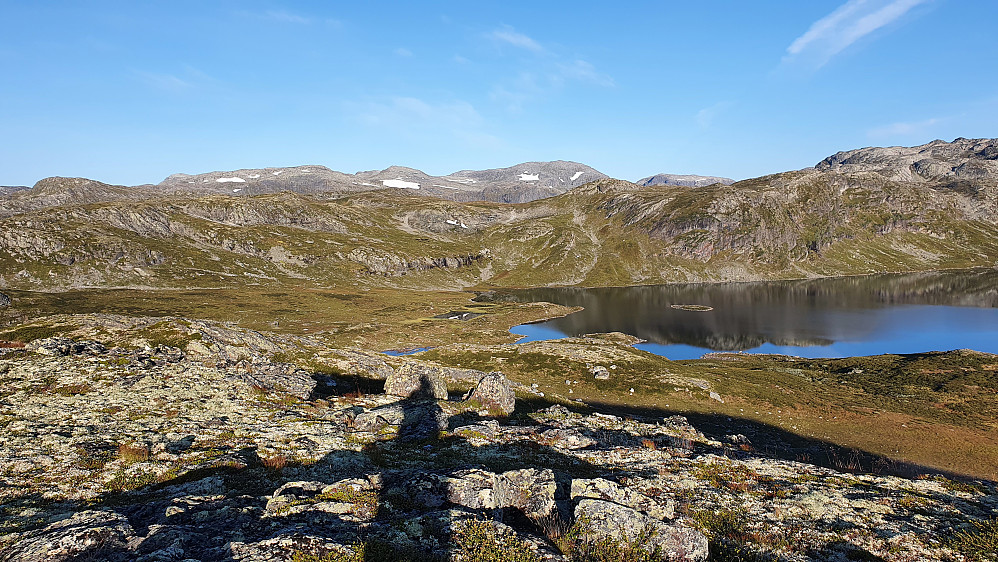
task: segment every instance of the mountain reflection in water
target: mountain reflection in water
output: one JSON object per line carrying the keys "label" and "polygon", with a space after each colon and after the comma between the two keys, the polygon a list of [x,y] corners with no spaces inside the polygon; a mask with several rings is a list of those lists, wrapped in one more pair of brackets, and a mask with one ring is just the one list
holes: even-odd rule
{"label": "mountain reflection in water", "polygon": [[[708,351],[755,351],[818,357],[901,353],[968,348],[998,353],[998,270],[977,270],[969,271],[887,275],[775,282],[669,285],[587,289],[575,288],[541,288],[505,292],[495,297],[523,302],[547,301],[563,305],[584,307],[583,311],[538,324],[517,326],[511,332],[538,339],[617,331],[633,335],[650,342],[637,346],[674,359],[697,357]],[[684,310],[673,305],[701,305],[713,308],[708,311]]]}

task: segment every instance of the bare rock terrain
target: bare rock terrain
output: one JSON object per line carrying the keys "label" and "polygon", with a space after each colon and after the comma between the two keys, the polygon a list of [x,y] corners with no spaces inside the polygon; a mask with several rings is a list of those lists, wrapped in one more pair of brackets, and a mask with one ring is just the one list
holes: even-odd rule
{"label": "bare rock terrain", "polygon": [[406,372],[458,382],[491,381],[498,375],[453,369],[428,372],[424,362],[351,350],[327,350],[322,353],[343,370],[319,372],[275,362],[260,350],[286,348],[290,339],[203,325],[203,337],[184,348],[107,347],[90,341],[58,338],[36,340],[26,348],[0,349],[0,420],[5,438],[0,443],[0,560],[284,560],[357,555],[359,548],[393,552],[394,559],[464,559],[470,548],[505,548],[522,560],[581,560],[598,549],[655,556],[654,560],[872,560],[960,560],[953,538],[987,523],[998,506],[998,491],[993,483],[852,473],[768,457],[737,435],[720,439],[706,435],[681,416],[658,418],[627,417],[534,402],[538,393],[517,384],[520,399],[511,415],[499,415],[453,393],[404,397],[356,392],[352,376],[380,378]]}

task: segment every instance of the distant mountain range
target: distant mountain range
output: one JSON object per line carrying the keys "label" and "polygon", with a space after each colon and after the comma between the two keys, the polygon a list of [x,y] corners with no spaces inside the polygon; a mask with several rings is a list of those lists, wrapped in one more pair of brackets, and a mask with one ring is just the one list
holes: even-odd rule
{"label": "distant mountain range", "polygon": [[507,203],[522,203],[557,195],[577,186],[608,176],[586,165],[565,161],[529,162],[506,168],[477,171],[464,170],[445,176],[431,176],[419,170],[400,166],[393,166],[383,170],[359,172],[351,175],[331,170],[323,166],[300,166],[288,168],[267,168],[205,173],[196,175],[174,174],[155,186],[142,186],[163,191],[200,193],[207,192],[253,195],[283,191],[303,193],[354,192],[388,188],[409,189],[418,194],[460,201],[491,201]]}
{"label": "distant mountain range", "polygon": [[529,163],[497,170],[463,171],[436,178],[407,167],[345,175],[316,165],[171,176],[157,185],[123,187],[81,178],[45,178],[32,187],[0,196],[0,288],[143,287],[209,287],[288,282],[332,286],[403,287],[425,289],[562,285],[603,286],[692,281],[735,281],[995,266],[998,262],[998,139],[959,139],[913,147],[869,148],[837,153],[809,168],[724,184],[720,182],[701,187],[638,184],[610,178],[585,165],[569,162]]}
{"label": "distant mountain range", "polygon": [[[6,213],[0,210],[0,216],[61,204],[141,199],[168,194],[183,196],[202,194],[224,194],[236,196],[249,196],[286,191],[305,194],[339,194],[393,188],[410,190],[415,194],[466,202],[487,201],[506,203],[523,203],[559,195],[573,188],[608,176],[587,165],[568,161],[528,162],[505,168],[484,170],[463,170],[444,176],[432,176],[413,168],[394,166],[385,169],[348,174],[317,165],[260,168],[190,174],[179,173],[171,175],[158,184],[148,184],[130,187],[114,186],[83,178],[47,178],[40,181],[33,188],[10,201]],[[700,187],[716,183],[730,184],[734,180],[705,176],[660,174],[639,181],[640,185],[679,185]],[[30,189],[22,186],[0,187],[0,198]]]}

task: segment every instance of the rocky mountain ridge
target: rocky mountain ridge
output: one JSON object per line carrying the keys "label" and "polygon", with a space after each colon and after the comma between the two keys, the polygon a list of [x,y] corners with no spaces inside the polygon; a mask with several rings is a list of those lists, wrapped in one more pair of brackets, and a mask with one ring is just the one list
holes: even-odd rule
{"label": "rocky mountain ridge", "polygon": [[565,161],[549,162],[529,162],[506,168],[480,171],[464,170],[445,176],[431,176],[419,170],[402,166],[392,166],[383,170],[363,171],[352,175],[334,171],[322,166],[301,166],[286,168],[245,169],[227,172],[213,172],[195,175],[175,174],[153,187],[161,191],[197,194],[212,193],[236,194],[246,196],[287,190],[304,194],[346,193],[391,188],[412,190],[416,194],[460,201],[493,201],[507,203],[520,203],[557,195],[587,182],[608,177],[586,165]]}
{"label": "rocky mountain ridge", "polygon": [[673,174],[662,173],[640,179],[636,183],[641,186],[670,185],[692,187],[703,187],[717,183],[725,185],[729,185],[737,181],[730,178],[711,176],[706,176],[682,174]]}

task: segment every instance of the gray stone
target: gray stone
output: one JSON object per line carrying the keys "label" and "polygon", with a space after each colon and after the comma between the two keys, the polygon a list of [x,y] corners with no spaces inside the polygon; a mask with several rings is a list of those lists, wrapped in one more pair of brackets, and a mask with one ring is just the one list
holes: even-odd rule
{"label": "gray stone", "polygon": [[594,479],[572,479],[570,495],[573,500],[590,499],[598,499],[613,502],[634,509],[659,520],[670,519],[674,518],[674,504],[672,500],[662,503],[642,494],[608,480],[598,478]]}
{"label": "gray stone", "polygon": [[89,510],[76,513],[66,519],[51,524],[37,532],[32,533],[15,544],[0,551],[0,559],[28,562],[51,562],[67,560],[86,555],[95,560],[99,559],[99,551],[126,547],[128,540],[134,536],[134,531],[124,516],[114,512]]}
{"label": "gray stone", "polygon": [[427,439],[435,437],[442,430],[447,428],[449,417],[434,400],[424,400],[406,399],[406,400],[378,407],[358,414],[353,421],[354,430],[382,435],[397,434],[400,439]]}
{"label": "gray stone", "polygon": [[572,450],[576,450],[585,448],[594,445],[597,441],[587,436],[582,434],[578,429],[572,428],[563,429],[559,428],[554,428],[543,431],[540,435],[542,442],[547,443],[557,448]]}
{"label": "gray stone", "polygon": [[1,292],[0,293],[0,308],[6,307],[10,305],[12,301],[12,299],[7,295]]}
{"label": "gray stone", "polygon": [[584,521],[589,535],[596,539],[608,537],[621,542],[633,543],[639,540],[643,540],[642,548],[650,552],[657,550],[662,558],[672,561],[706,561],[708,554],[708,539],[699,531],[681,524],[667,524],[632,509],[613,502],[595,499],[581,499],[575,507],[575,519]]}
{"label": "gray stone", "polygon": [[107,350],[105,346],[99,342],[82,340],[78,341],[62,337],[51,337],[30,341],[26,347],[27,350],[44,355],[57,356],[82,355],[100,355],[106,353]]}
{"label": "gray stone", "polygon": [[596,380],[608,380],[610,377],[610,372],[605,366],[598,365],[590,369]]}
{"label": "gray stone", "polygon": [[490,410],[496,411],[504,415],[509,415],[513,413],[515,406],[515,393],[509,380],[500,372],[492,372],[484,376],[466,398],[468,400],[477,401]]}
{"label": "gray stone", "polygon": [[555,497],[556,485],[553,472],[549,469],[531,469],[510,470],[498,475],[484,470],[472,469],[459,471],[445,478],[447,489],[447,500],[452,503],[473,509],[499,509],[512,507],[520,510],[527,516],[535,519],[550,515],[555,510]]}
{"label": "gray stone", "polygon": [[385,383],[385,394],[403,397],[430,397],[438,399],[447,399],[448,395],[446,382],[437,369],[416,363],[405,363],[388,376]]}

